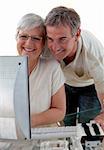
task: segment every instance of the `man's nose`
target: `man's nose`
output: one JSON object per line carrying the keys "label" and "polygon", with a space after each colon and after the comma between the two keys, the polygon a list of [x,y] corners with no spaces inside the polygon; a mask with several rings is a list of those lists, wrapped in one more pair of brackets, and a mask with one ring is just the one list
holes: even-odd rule
{"label": "man's nose", "polygon": [[55,54],[60,48],[60,46],[59,42],[55,41],[52,43],[52,50]]}

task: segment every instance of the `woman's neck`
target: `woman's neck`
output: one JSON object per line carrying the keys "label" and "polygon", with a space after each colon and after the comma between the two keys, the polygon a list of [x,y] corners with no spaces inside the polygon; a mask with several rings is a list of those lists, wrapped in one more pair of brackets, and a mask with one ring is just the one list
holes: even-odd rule
{"label": "woman's neck", "polygon": [[29,70],[29,75],[30,75],[34,68],[37,66],[39,59],[35,60],[33,60],[28,62]]}

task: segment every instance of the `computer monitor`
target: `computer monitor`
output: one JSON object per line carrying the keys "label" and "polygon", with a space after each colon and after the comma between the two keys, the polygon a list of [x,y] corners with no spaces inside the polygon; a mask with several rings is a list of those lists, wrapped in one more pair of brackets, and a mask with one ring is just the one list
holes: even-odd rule
{"label": "computer monitor", "polygon": [[29,139],[31,138],[30,121],[30,111],[29,92],[28,71],[28,66],[27,62],[28,60],[27,56],[0,56],[0,139]]}

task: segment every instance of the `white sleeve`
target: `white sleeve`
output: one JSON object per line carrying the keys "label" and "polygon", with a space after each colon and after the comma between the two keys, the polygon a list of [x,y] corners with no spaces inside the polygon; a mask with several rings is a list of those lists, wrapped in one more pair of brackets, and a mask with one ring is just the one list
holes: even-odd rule
{"label": "white sleeve", "polygon": [[87,53],[88,57],[88,64],[89,72],[91,76],[94,80],[95,86],[98,93],[102,93],[103,92],[104,94],[104,48],[100,42],[100,41],[96,39],[96,37],[90,35],[89,38],[90,36],[89,41],[90,39],[89,46],[90,44],[88,55]]}
{"label": "white sleeve", "polygon": [[92,57],[89,61],[89,72],[91,76],[94,80],[96,91],[97,89],[97,93],[104,93],[104,64],[102,63],[101,62],[98,58],[95,57],[94,60],[92,55]]}
{"label": "white sleeve", "polygon": [[62,86],[63,86],[65,82],[65,78],[63,73],[59,64],[58,63],[57,67],[55,67],[53,72],[52,79],[52,95],[54,95],[61,87]]}

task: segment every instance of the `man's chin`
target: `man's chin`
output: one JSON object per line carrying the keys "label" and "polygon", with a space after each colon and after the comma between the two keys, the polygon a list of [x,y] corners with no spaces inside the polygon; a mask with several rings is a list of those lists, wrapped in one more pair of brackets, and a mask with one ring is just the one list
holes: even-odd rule
{"label": "man's chin", "polygon": [[53,57],[58,61],[59,61],[59,62],[63,60],[63,57],[58,55],[56,55],[52,53]]}
{"label": "man's chin", "polygon": [[63,60],[63,58],[57,57],[54,58],[59,62]]}

